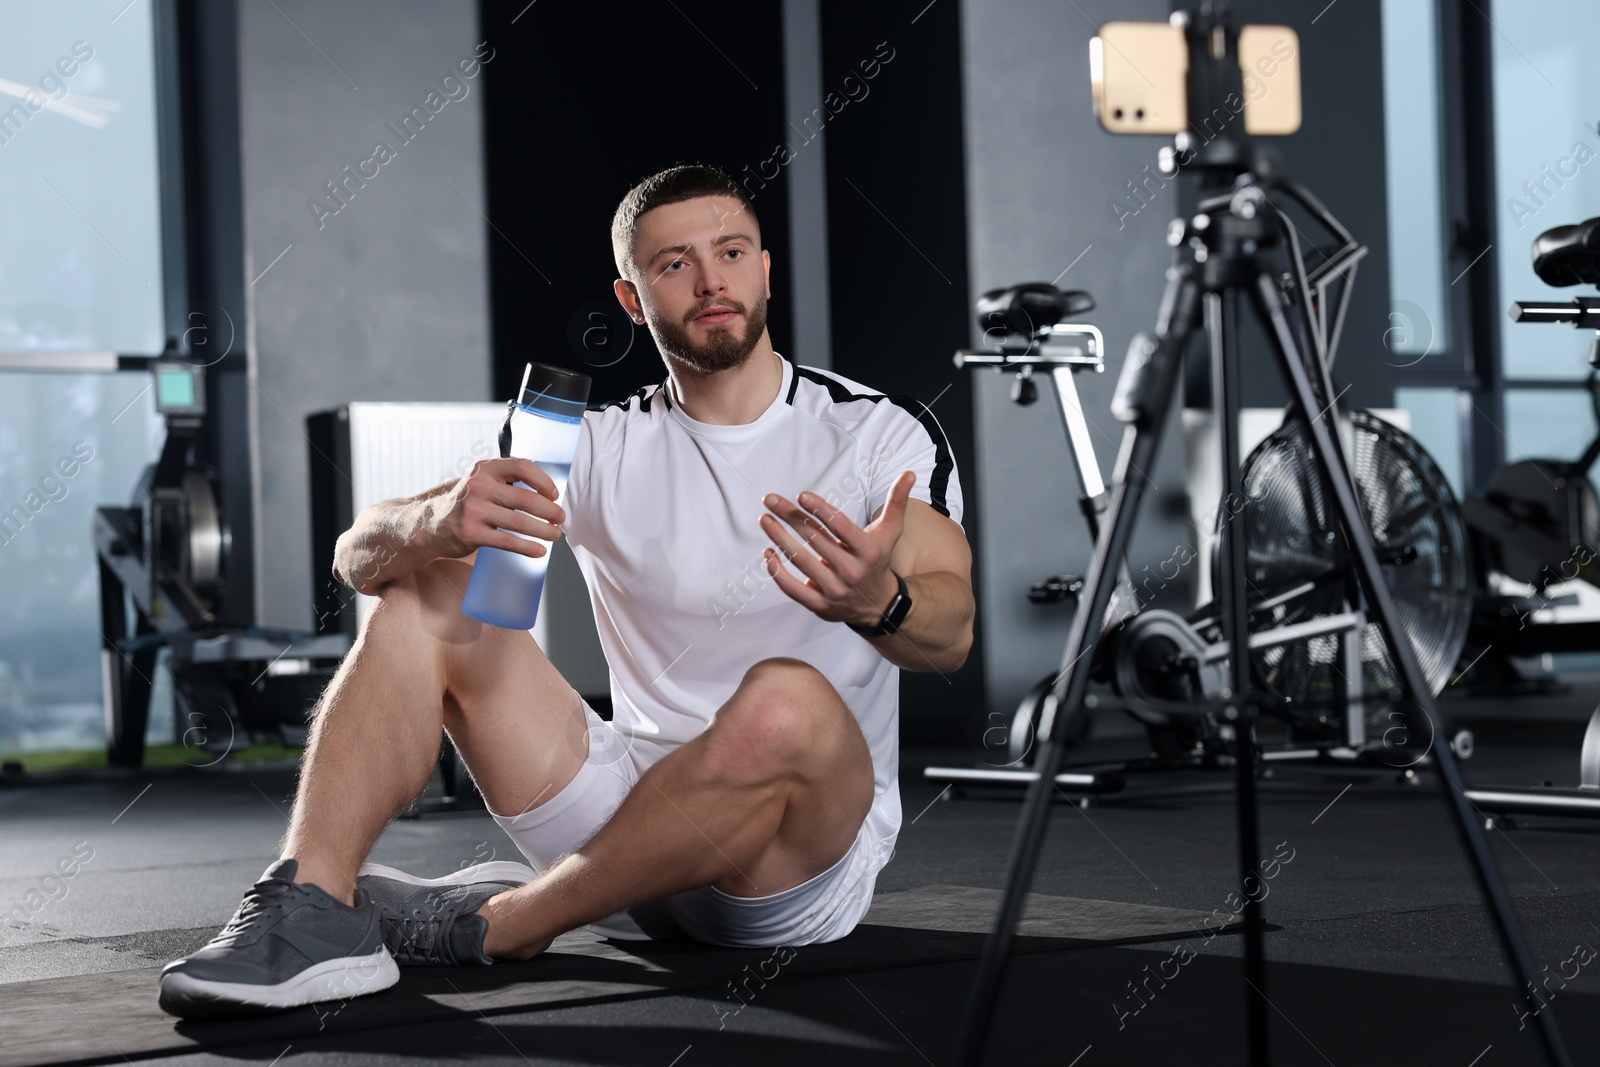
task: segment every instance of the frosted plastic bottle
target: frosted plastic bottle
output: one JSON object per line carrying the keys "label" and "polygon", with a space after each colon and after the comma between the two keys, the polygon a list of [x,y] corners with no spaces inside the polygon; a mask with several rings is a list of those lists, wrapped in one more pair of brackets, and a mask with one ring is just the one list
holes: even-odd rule
{"label": "frosted plastic bottle", "polygon": [[[551,366],[529,363],[526,368],[518,401],[512,404],[507,423],[510,431],[509,456],[534,461],[556,484],[558,502],[564,505],[565,487],[579,437],[592,378]],[[512,629],[531,629],[534,625],[548,564],[548,554],[535,558],[485,545],[479,548],[462,604],[462,613],[495,626]],[[524,539],[535,540],[532,536],[509,530]]]}

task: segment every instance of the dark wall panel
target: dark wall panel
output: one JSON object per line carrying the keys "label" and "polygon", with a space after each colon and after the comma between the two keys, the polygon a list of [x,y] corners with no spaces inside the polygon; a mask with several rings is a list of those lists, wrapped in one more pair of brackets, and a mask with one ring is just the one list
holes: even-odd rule
{"label": "dark wall panel", "polygon": [[[826,142],[833,370],[886,393],[905,393],[929,405],[952,445],[968,509],[963,524],[977,556],[978,528],[970,372],[956,370],[950,356],[968,341],[969,327],[960,8],[956,3],[898,0],[869,4],[824,0],[822,8],[823,61],[821,114],[792,135],[796,142],[819,127]],[[906,672],[901,675],[902,735],[907,744],[963,743],[983,697],[982,631],[965,666],[956,673]],[[810,110],[797,105],[791,115]]]}
{"label": "dark wall panel", "polygon": [[[737,179],[761,169],[784,130],[781,7],[775,3],[750,5],[730,19],[728,5],[696,0],[594,4],[557,0],[484,0],[479,10],[485,36],[500,50],[497,61],[486,68],[485,120],[494,364],[493,396],[510,397],[527,361],[548,362],[593,374],[595,400],[615,399],[667,375],[647,328],[632,326],[620,312],[611,287],[617,275],[608,234],[612,213],[627,190],[644,176],[677,164],[702,163],[720,167]],[[773,253],[773,297],[769,309],[769,328],[775,349],[790,356],[791,304],[785,270],[789,223],[782,171],[763,190],[752,184],[764,242]]]}

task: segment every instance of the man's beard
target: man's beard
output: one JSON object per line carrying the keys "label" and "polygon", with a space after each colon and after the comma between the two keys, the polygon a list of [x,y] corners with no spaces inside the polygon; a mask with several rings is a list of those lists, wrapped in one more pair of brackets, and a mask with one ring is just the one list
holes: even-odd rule
{"label": "man's beard", "polygon": [[747,325],[741,337],[728,326],[712,327],[705,343],[695,343],[690,334],[691,324],[671,323],[658,319],[652,323],[657,343],[664,354],[685,364],[697,372],[712,373],[737,367],[747,359],[765,332],[767,317],[766,298],[762,296],[750,307],[725,299],[716,302],[738,312]]}

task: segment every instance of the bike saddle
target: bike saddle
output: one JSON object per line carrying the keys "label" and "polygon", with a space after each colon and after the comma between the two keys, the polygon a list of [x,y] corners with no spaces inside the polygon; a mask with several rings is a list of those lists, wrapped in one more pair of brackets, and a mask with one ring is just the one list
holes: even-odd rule
{"label": "bike saddle", "polygon": [[1600,216],[1580,223],[1553,228],[1538,236],[1532,244],[1532,263],[1536,275],[1549,285],[1563,287],[1581,284],[1600,284]]}
{"label": "bike saddle", "polygon": [[1087,312],[1095,308],[1095,301],[1088,292],[1077,290],[1061,291],[1051,283],[1033,282],[988,291],[976,302],[977,320],[980,329],[987,331],[1000,326],[1010,333],[1031,337],[1044,327]]}

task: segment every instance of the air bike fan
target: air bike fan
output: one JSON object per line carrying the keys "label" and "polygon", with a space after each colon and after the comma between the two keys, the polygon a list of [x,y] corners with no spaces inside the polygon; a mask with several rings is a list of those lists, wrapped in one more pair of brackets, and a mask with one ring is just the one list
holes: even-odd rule
{"label": "air bike fan", "polygon": [[[1462,651],[1471,619],[1473,590],[1466,530],[1459,505],[1438,466],[1411,436],[1366,410],[1353,409],[1342,418],[1341,436],[1357,499],[1367,523],[1384,576],[1433,695],[1444,687]],[[1235,521],[1242,520],[1247,544],[1247,573],[1252,590],[1266,594],[1252,612],[1252,630],[1289,626],[1342,612],[1358,595],[1351,576],[1354,561],[1342,536],[1302,419],[1293,417],[1249,454],[1243,473],[1244,506]],[[1338,635],[1321,634],[1255,651],[1251,663],[1259,687],[1300,738],[1311,741],[1327,738],[1346,715],[1341,695],[1351,690]],[[1404,688],[1375,622],[1367,622],[1360,639],[1361,704],[1348,713],[1365,715],[1367,737],[1378,739],[1394,724],[1391,716]]]}

